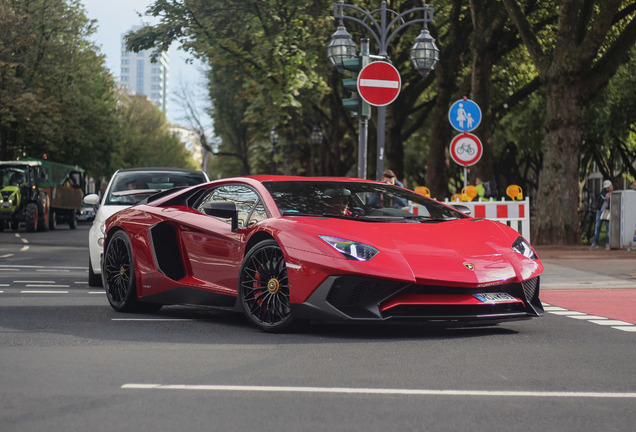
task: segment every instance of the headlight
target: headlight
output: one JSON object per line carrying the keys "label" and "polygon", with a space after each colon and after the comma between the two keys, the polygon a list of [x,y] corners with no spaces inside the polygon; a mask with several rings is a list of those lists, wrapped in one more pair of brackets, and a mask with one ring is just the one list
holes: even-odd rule
{"label": "headlight", "polygon": [[513,243],[512,248],[514,251],[522,255],[527,258],[534,260],[538,260],[538,257],[532,248],[528,243],[523,237],[518,237],[516,241]]}
{"label": "headlight", "polygon": [[334,237],[318,235],[320,238],[346,257],[348,259],[355,259],[361,261],[368,261],[374,257],[379,251],[374,247],[353,241]]}

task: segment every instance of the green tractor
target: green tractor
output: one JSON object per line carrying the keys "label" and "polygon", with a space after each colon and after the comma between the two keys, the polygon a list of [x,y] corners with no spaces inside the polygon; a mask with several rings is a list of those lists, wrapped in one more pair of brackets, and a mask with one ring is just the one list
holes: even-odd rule
{"label": "green tractor", "polygon": [[56,228],[58,221],[67,222],[72,230],[77,227],[76,213],[81,209],[84,183],[84,171],[79,167],[60,164],[44,160],[26,159],[18,161],[0,161],[0,231],[8,227],[16,231],[23,222],[28,232],[43,231]]}

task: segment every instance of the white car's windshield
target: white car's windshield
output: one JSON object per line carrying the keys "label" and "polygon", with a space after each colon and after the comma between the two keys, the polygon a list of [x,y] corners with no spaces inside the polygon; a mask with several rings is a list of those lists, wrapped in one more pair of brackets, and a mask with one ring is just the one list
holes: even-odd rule
{"label": "white car's windshield", "polygon": [[205,182],[206,180],[202,173],[190,172],[165,172],[142,171],[138,172],[129,172],[119,173],[111,180],[113,183],[104,202],[107,205],[133,205],[138,203],[149,196],[162,191],[176,187],[191,186]]}

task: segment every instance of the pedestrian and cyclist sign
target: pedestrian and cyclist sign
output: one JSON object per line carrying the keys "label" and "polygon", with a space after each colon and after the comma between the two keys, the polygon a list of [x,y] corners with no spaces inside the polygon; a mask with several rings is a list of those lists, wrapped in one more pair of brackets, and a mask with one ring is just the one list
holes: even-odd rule
{"label": "pedestrian and cyclist sign", "polygon": [[376,61],[369,64],[362,69],[359,74],[357,83],[358,91],[362,99],[372,106],[385,106],[393,102],[399,94],[401,87],[401,78],[399,73],[395,67],[389,63],[381,61]]}
{"label": "pedestrian and cyclist sign", "polygon": [[465,167],[473,165],[479,161],[483,152],[483,147],[481,142],[477,136],[469,133],[463,133],[456,136],[451,142],[449,150],[452,158],[456,163]]}

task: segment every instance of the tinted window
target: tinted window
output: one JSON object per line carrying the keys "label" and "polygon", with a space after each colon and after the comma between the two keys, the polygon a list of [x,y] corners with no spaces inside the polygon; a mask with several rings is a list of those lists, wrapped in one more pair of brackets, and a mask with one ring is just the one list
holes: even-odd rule
{"label": "tinted window", "polygon": [[112,185],[106,198],[105,204],[116,205],[131,205],[136,204],[147,197],[161,191],[176,187],[191,186],[205,182],[206,178],[202,173],[170,171],[163,172],[157,171],[134,171],[118,173],[111,179]]}
{"label": "tinted window", "polygon": [[[251,225],[268,217],[258,195],[254,190],[248,187],[240,185],[223,185],[212,190],[200,200],[195,207],[199,212],[204,213],[203,208],[205,204],[213,202],[231,202],[235,204],[238,212],[238,227],[241,228]],[[230,219],[220,219],[219,219],[230,223]]]}
{"label": "tinted window", "polygon": [[[468,217],[462,213],[423,196],[401,187],[378,183],[313,181],[300,181],[284,182],[264,182],[264,186],[267,188],[277,205],[281,214],[289,216],[298,215],[322,215],[347,216],[372,219],[379,218],[388,221],[402,221],[417,218],[431,218],[444,220]],[[413,211],[416,206],[418,211]]]}

